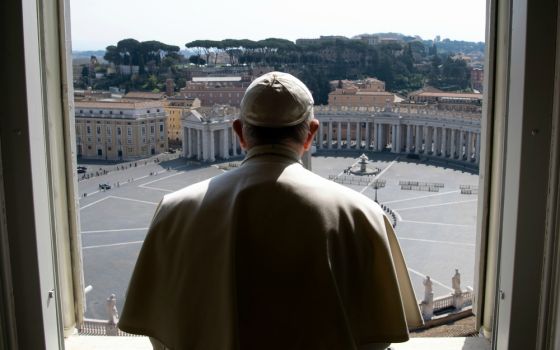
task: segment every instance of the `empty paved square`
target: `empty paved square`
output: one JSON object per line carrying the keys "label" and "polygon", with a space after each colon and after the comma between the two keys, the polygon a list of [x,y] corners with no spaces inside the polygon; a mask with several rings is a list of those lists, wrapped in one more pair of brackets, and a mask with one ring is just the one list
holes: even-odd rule
{"label": "empty paved square", "polygon": [[[451,276],[457,267],[462,275],[462,287],[472,286],[475,251],[476,195],[461,194],[460,185],[478,186],[478,175],[458,169],[448,168],[436,163],[413,161],[387,153],[368,153],[371,167],[380,167],[381,171],[377,178],[386,180],[386,186],[377,191],[377,199],[394,211],[396,219],[396,231],[408,265],[411,278],[418,300],[423,297],[422,281],[425,275],[431,275],[435,297],[451,293]],[[105,318],[105,299],[114,292],[118,299],[118,307],[121,308],[130,276],[153,214],[160,200],[165,194],[224,172],[230,163],[238,163],[241,159],[208,165],[178,159],[172,161],[157,163],[144,163],[79,182],[79,189],[81,194],[80,205],[85,284],[93,286],[93,290],[87,295],[87,318]],[[358,161],[359,154],[350,152],[343,154],[322,153],[313,157],[313,171],[324,177],[341,176],[344,170]],[[412,181],[442,183],[443,187],[434,192],[401,189],[398,181]],[[373,199],[376,191],[370,186],[345,185]],[[108,183],[112,188],[104,191],[98,189],[101,183]]]}

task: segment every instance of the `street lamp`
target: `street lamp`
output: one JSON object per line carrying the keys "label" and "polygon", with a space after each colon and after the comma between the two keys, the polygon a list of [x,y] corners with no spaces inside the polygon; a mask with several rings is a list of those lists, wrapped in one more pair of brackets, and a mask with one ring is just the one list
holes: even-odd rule
{"label": "street lamp", "polygon": [[374,199],[376,203],[380,203],[378,201],[377,194],[377,190],[386,186],[386,180],[380,179],[375,179],[371,184],[375,191],[375,199]]}

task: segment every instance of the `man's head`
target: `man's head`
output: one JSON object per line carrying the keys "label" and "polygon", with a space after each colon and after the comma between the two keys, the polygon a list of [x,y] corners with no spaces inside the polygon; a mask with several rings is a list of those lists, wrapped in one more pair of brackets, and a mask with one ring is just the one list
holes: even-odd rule
{"label": "man's head", "polygon": [[255,79],[247,89],[241,103],[240,119],[234,121],[234,128],[240,139],[240,143],[245,149],[264,144],[283,144],[294,148],[300,153],[309,148],[319,123],[313,116],[313,99],[307,87],[299,80],[290,74],[278,72],[272,72]]}

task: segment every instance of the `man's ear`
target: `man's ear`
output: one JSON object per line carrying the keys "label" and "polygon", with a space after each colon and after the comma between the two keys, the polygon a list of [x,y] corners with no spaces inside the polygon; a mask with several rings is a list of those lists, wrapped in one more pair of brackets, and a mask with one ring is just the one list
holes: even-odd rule
{"label": "man's ear", "polygon": [[247,150],[247,143],[244,137],[243,132],[243,124],[240,119],[235,119],[232,126],[239,139],[239,142],[242,149]]}
{"label": "man's ear", "polygon": [[313,142],[313,139],[319,128],[319,121],[316,119],[312,119],[310,122],[309,126],[309,130],[308,134],[304,143],[304,150],[307,151],[311,146]]}

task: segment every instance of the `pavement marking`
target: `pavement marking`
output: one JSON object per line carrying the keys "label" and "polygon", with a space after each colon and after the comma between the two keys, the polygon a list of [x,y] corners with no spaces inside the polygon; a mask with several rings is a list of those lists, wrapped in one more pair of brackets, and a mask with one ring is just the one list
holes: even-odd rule
{"label": "pavement marking", "polygon": [[[448,286],[431,277],[430,276],[431,281],[436,284],[437,284],[446,289],[453,292],[454,290]],[[409,271],[415,274],[420,276],[425,279],[427,276],[411,268],[407,268]]]}
{"label": "pavement marking", "polygon": [[459,224],[455,224],[436,222],[430,222],[420,221],[406,220],[402,220],[402,222],[404,222],[420,224],[435,225],[450,226],[461,227],[472,228],[476,227],[473,225]]}
{"label": "pavement marking", "polygon": [[419,206],[412,207],[391,209],[399,211],[411,210],[418,209],[441,206],[459,204],[475,202],[478,200],[476,199],[472,199],[474,200],[458,201],[448,202],[436,204],[427,205]]}
{"label": "pavement marking", "polygon": [[365,192],[375,180],[379,179],[390,167],[396,163],[399,158],[398,155],[394,160],[390,162],[388,166],[384,168],[381,172],[376,175],[368,185],[363,188],[360,192],[361,193]]}
{"label": "pavement marking", "polygon": [[118,246],[134,244],[140,244],[144,242],[145,241],[130,241],[132,242],[128,242],[109,244],[101,245],[97,245],[82,247],[82,250],[100,248],[111,247]]}
{"label": "pavement marking", "polygon": [[167,192],[175,192],[172,190],[150,186],[146,186],[165,179],[167,179],[184,173],[182,172],[179,172],[153,180],[140,185],[138,187],[142,188],[155,190]]}
{"label": "pavement marking", "polygon": [[[360,161],[358,157],[358,160],[351,165],[350,168],[352,168]],[[343,174],[344,174],[344,170],[342,171],[341,172],[337,174],[335,178],[337,178]]]}
{"label": "pavement marking", "polygon": [[110,196],[108,197],[118,199],[125,200],[142,203],[147,204],[157,205],[160,203],[158,202],[152,202],[141,200],[130,198],[123,197],[117,196]]}
{"label": "pavement marking", "polygon": [[476,244],[468,243],[464,243],[447,241],[435,240],[423,239],[404,237],[400,237],[399,235],[398,239],[401,240],[406,240],[423,242],[430,243],[437,243],[455,245],[466,246],[470,246],[474,247],[475,245]]}
{"label": "pavement marking", "polygon": [[382,203],[385,204],[389,204],[394,203],[407,201],[425,198],[444,195],[455,193],[459,193],[461,191],[459,190],[453,190],[455,191],[450,191],[433,194],[415,197],[397,200],[389,201]]}
{"label": "pavement marking", "polygon": [[155,190],[164,192],[168,192],[169,193],[174,192],[174,190],[171,190],[157,187],[147,186],[138,186],[145,189]]}
{"label": "pavement marking", "polygon": [[81,207],[80,206],[80,210],[84,209],[99,203],[100,202],[101,202],[111,197],[112,196],[108,196],[103,198],[88,204]]}
{"label": "pavement marking", "polygon": [[99,230],[81,231],[82,234],[96,233],[115,232],[134,231],[139,231],[148,230],[149,228],[150,227],[145,227],[143,228],[135,228],[117,229]]}

